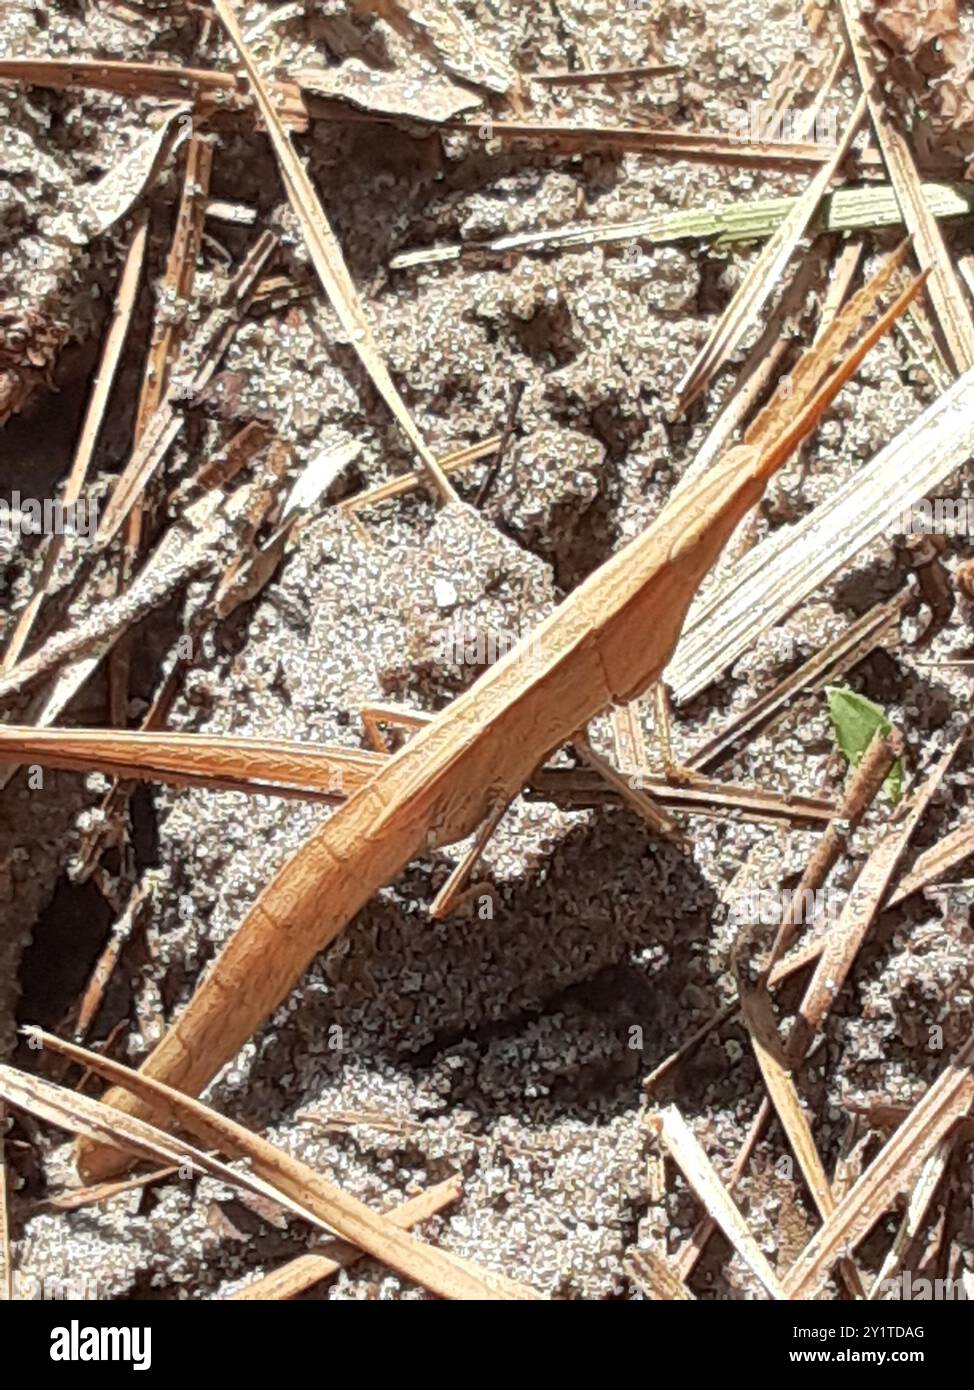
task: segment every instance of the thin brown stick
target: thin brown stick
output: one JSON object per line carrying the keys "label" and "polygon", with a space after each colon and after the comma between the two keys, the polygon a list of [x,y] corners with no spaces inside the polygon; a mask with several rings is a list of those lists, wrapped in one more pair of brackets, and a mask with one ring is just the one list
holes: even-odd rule
{"label": "thin brown stick", "polygon": [[927,206],[909,145],[884,103],[881,86],[860,14],[859,0],[840,0],[840,5],[853,56],[878,142],[906,224],[914,241],[920,265],[931,270],[928,288],[956,373],[964,372],[974,364],[974,323],[937,222]]}
{"label": "thin brown stick", "polygon": [[[148,215],[143,211],[136,215],[134,231],[118,283],[112,317],[72,465],[66,482],[62,501],[66,506],[76,502],[84,485],[103,423],[108,401],[132,320],[144,263],[148,228]],[[49,537],[41,568],[32,597],[19,616],[3,658],[0,670],[7,672],[15,666],[27,642],[48,590],[63,544],[63,536],[56,534]]]}
{"label": "thin brown stick", "polygon": [[360,360],[417,454],[429,483],[444,502],[458,502],[457,494],[429,448],[390,375],[345,262],[343,253],[301,160],[297,157],[273,100],[261,76],[228,0],[213,0],[215,10],[240,57],[273,148],[288,197],[301,226],[307,248],[322,285]]}

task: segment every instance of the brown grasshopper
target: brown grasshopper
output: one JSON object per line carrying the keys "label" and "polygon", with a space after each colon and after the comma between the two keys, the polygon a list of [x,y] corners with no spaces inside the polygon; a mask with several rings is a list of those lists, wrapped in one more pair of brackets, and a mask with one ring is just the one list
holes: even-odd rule
{"label": "brown grasshopper", "polygon": [[[411,739],[310,838],[265,888],[191,1000],[143,1066],[143,1072],[188,1094],[198,1094],[233,1057],[294,987],[316,954],[333,941],[360,909],[419,853],[465,839],[497,807],[514,799],[544,760],[606,708],[635,699],[660,677],[677,642],[690,601],[740,520],[761,499],[767,480],[810,429],[877,339],[918,291],[923,276],[910,285],[815,392],[813,383],[761,444],[730,449],[711,471],[670,501],[654,524],[601,566],[546,619]],[[86,1179],[93,1182],[125,1165],[123,1154],[83,1144],[79,1161]],[[165,1127],[168,1117],[116,1087],[106,1097],[114,1106]]]}

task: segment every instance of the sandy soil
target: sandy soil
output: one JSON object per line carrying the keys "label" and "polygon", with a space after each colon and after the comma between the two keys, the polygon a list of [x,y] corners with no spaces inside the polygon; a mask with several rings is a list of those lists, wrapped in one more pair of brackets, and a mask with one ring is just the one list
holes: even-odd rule
{"label": "sandy soil", "polygon": [[[687,419],[671,419],[672,394],[755,252],[687,240],[388,270],[394,253],[435,243],[795,192],[804,178],[625,155],[563,155],[469,138],[321,123],[300,143],[396,378],[438,452],[489,437],[502,428],[514,382],[526,385],[514,440],[484,511],[436,508],[419,493],[366,514],[364,535],[327,508],[309,525],[262,596],[216,633],[173,710],[172,727],[364,746],[360,706],[379,699],[438,710],[467,676],[431,655],[446,620],[520,633],[657,513],[716,418],[747,344]],[[643,1078],[730,995],[733,891],[795,883],[815,836],[731,819],[691,818],[692,853],[682,856],[625,809],[569,811],[522,799],[505,816],[478,874],[493,887],[493,916],[431,921],[426,909],[465,847],[433,853],[376,898],[207,1094],[216,1107],[261,1130],[357,1195],[383,1207],[456,1170],[464,1174],[463,1200],[423,1228],[427,1238],[556,1296],[593,1299],[642,1296],[623,1270],[634,1247],[673,1253],[693,1230],[700,1208],[645,1135]],[[2,488],[53,488],[68,467],[127,233],[122,225],[69,258],[31,231],[35,212],[106,169],[143,132],[150,104],[105,95],[0,89],[0,295],[64,314],[74,331],[56,366],[57,394],[44,391],[0,433]],[[150,892],[149,939],[127,947],[94,1030],[128,1060],[141,1060],[264,883],[328,811],[276,798],[154,788],[136,797],[135,876]],[[305,1248],[309,1233],[293,1220],[266,1221],[227,1185],[172,1181],[70,1214],[37,1209],[39,1198],[74,1180],[63,1140],[18,1120],[11,1147],[18,1271],[51,1276],[85,1268],[104,1298],[223,1296]],[[685,73],[641,87],[629,110],[673,124],[720,129],[810,43],[794,5],[471,2],[458,5],[483,37],[523,68],[676,59]],[[915,1100],[974,1024],[969,920],[921,897],[881,917],[814,1053],[806,1090],[822,1155],[831,1170],[847,1136],[849,1099]],[[0,799],[0,1048],[26,1067],[52,1067],[13,1042],[14,1020],[65,1026],[115,916],[93,884],[72,881],[72,860],[99,795],[99,779],[49,772],[39,793],[18,773]],[[168,458],[176,482],[245,418],[264,417],[293,448],[295,471],[324,446],[355,438],[364,449],[331,498],[411,467],[409,453],[320,294],[246,323],[226,358],[233,407],[205,412]],[[802,455],[772,486],[761,531],[801,516],[915,416],[934,391],[900,338],[885,339]],[[677,751],[684,755],[905,578],[897,553],[877,543],[677,716]],[[64,5],[9,5],[0,56],[113,56],[230,66],[230,47],[180,12]],[[971,638],[958,613],[929,646],[873,653],[848,678],[906,732],[912,778],[932,766],[967,707],[965,677],[919,664],[964,651]],[[744,1032],[736,1023],[711,1036],[653,1097],[677,1100],[720,1171],[734,1160],[762,1085]],[[407,72],[419,61],[403,38],[329,4],[246,7],[266,73],[338,61],[371,43]],[[838,774],[824,700],[817,696],[717,770],[718,777],[800,793],[835,795]],[[263,136],[244,120],[220,136],[212,194],[246,203],[286,234],[281,269],[307,278],[307,260]],[[793,1258],[814,1228],[807,1195],[781,1162],[785,1142],[772,1127],[738,1191],[759,1245],[777,1262]],[[173,160],[151,193],[151,270],[96,463],[102,491],[127,456],[141,361],[179,184]],[[754,1277],[716,1236],[689,1282],[699,1298],[762,1297]],[[146,708],[176,619],[172,609],[139,629],[131,717]],[[365,1261],[309,1298],[422,1298],[389,1272]],[[209,222],[199,287],[211,300],[254,231]],[[967,1268],[974,1268],[970,1167],[961,1150],[941,1198]],[[570,119],[618,120],[615,94],[566,88],[547,108]],[[944,785],[916,848],[956,824],[969,779],[964,762]],[[37,560],[30,548],[5,558],[7,620],[30,595]],[[847,891],[890,810],[880,802],[831,882]],[[106,682],[99,672],[70,706],[71,723],[104,722]],[[863,1267],[876,1269],[898,1223],[890,1213],[862,1248]],[[821,270],[795,338],[806,331],[839,239],[818,239]],[[353,1111],[400,1124],[321,1129]],[[870,237],[867,270],[897,236]],[[457,484],[470,502],[482,474],[478,464]],[[612,756],[609,721],[593,726],[595,744]],[[944,559],[953,568],[970,548],[952,539]],[[641,712],[655,757],[654,709]]]}

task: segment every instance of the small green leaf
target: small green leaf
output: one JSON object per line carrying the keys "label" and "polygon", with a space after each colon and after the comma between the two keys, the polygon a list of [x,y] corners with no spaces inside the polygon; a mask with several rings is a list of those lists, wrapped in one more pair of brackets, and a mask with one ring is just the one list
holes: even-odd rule
{"label": "small green leaf", "polygon": [[[826,690],[831,718],[839,747],[853,767],[858,765],[877,732],[885,736],[891,732],[892,726],[879,705],[845,687],[829,686]],[[897,759],[883,784],[894,803],[901,797],[903,772],[901,762]]]}

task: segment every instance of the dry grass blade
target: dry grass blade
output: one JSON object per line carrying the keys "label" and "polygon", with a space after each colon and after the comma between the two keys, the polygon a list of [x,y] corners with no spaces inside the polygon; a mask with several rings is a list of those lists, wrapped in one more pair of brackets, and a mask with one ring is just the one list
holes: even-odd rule
{"label": "dry grass blade", "polygon": [[794,342],[790,326],[802,313],[810,292],[814,292],[820,277],[820,260],[811,254],[802,259],[794,275],[768,316],[767,323],[750,350],[721,404],[717,417],[701,446],[682,474],[677,487],[684,487],[705,472],[750,418],[758,402],[784,373],[787,360],[792,352]]}
{"label": "dry grass blade", "polygon": [[838,1205],[830,1218],[811,1239],[783,1280],[787,1298],[814,1298],[839,1255],[853,1251],[900,1194],[911,1189],[928,1158],[974,1105],[974,1039],[970,1040],[949,1065]]}
{"label": "dry grass blade", "polygon": [[[760,986],[766,991],[814,961],[820,964],[834,937],[843,930],[843,922],[786,960],[777,959],[793,937],[798,904],[821,886],[846,845],[848,837],[878,793],[889,770],[901,750],[897,738],[875,738],[851,778],[837,816],[816,847],[790,903],[766,964],[762,968]],[[786,1078],[780,1077],[780,1068],[771,1070],[772,1079],[779,1084],[761,1104],[733,1166],[733,1183],[742,1175],[771,1115],[772,1103],[781,1100],[786,1118],[783,1125],[792,1119],[796,1141],[807,1156],[809,1140],[801,1132],[801,1120],[794,1115],[795,1103]],[[691,1046],[696,1046],[711,1029],[734,1016],[734,1005],[728,1005],[699,1030],[686,1046],[657,1068],[651,1080],[655,1082]],[[684,1276],[693,1268],[714,1229],[712,1223],[702,1223],[687,1243],[680,1261]],[[809,1039],[797,1025],[789,1037],[780,1065],[791,1072],[802,1061]],[[850,1265],[843,1265],[848,1288],[858,1295],[860,1291],[859,1275]],[[821,1195],[824,1189],[812,1158],[810,1188]],[[752,1016],[762,1028],[769,1005],[752,1005]]]}
{"label": "dry grass blade", "polygon": [[[344,500],[339,504],[342,512],[352,514],[409,492],[422,484],[422,478],[418,472],[410,472],[364,490]],[[497,434],[478,444],[463,448],[441,458],[439,462],[444,472],[448,474],[497,453],[503,437]]]}
{"label": "dry grass blade", "polygon": [[[479,1269],[468,1261],[421,1242],[320,1176],[316,1171],[260,1137],[208,1107],[100,1055],[37,1030],[31,1030],[42,1045],[86,1067],[118,1086],[123,1086],[167,1112],[170,1123],[191,1134],[202,1144],[248,1164],[244,1178],[221,1162],[217,1168],[231,1180],[246,1185],[357,1245],[401,1274],[442,1297],[465,1299],[535,1299],[540,1294],[501,1275]],[[124,1133],[128,1125],[135,1141],[152,1127],[69,1091],[60,1094],[83,1107],[97,1107],[102,1134],[114,1124]],[[211,1172],[216,1161],[177,1140],[168,1140]],[[0,1068],[0,1090],[7,1091],[9,1068]],[[164,1156],[165,1145],[155,1144],[159,1156]]]}
{"label": "dry grass blade", "polygon": [[[879,1130],[891,1130],[899,1126],[909,1117],[911,1107],[906,1105],[880,1101],[872,1102],[845,1098],[842,1105],[855,1116],[862,1117],[871,1128]],[[963,1144],[974,1142],[974,1118],[965,1118],[957,1122],[951,1137]]]}
{"label": "dry grass blade", "polygon": [[0,1067],[0,1095],[6,1103],[64,1131],[118,1144],[143,1161],[163,1162],[179,1171],[208,1173],[234,1185],[272,1199],[287,1207],[295,1214],[320,1226],[325,1224],[299,1203],[291,1201],[268,1184],[246,1173],[237,1173],[227,1165],[178,1138],[160,1131],[140,1119],[120,1114],[99,1101],[3,1063]]}
{"label": "dry grass blade", "polygon": [[[827,163],[821,168],[780,226],[763,246],[697,358],[678,387],[677,411],[682,412],[705,390],[708,383],[734,349],[743,334],[756,320],[767,300],[779,284],[780,278],[800,239],[804,235],[856,133],[865,113],[865,100],[861,98],[841,140]],[[835,73],[835,69],[827,84],[830,89]]]}
{"label": "dry grass blade", "polygon": [[825,1219],[833,1208],[829,1180],[814,1140],[808,1119],[802,1107],[780,1037],[767,989],[747,979],[746,966],[736,973],[742,1014],[768,1093],[819,1213]]}
{"label": "dry grass blade", "polygon": [[898,905],[914,893],[929,885],[974,854],[974,820],[961,825],[919,855],[912,869],[902,878],[885,905],[890,908]]}
{"label": "dry grass blade", "polygon": [[271,96],[259,72],[228,0],[214,0],[214,8],[239,54],[278,161],[281,176],[321,284],[353,346],[368,373],[417,454],[430,484],[445,502],[458,500],[448,479],[431,452],[390,375],[372,331],[362,303],[350,275],[339,244],[302,163],[295,152]]}
{"label": "dry grass blade", "polygon": [[929,1206],[946,1172],[954,1146],[955,1136],[947,1135],[930,1154],[922,1168],[909,1198],[903,1218],[892,1245],[870,1290],[869,1299],[876,1300],[885,1291],[884,1286],[895,1276],[907,1256],[911,1243],[919,1233]]}
{"label": "dry grass blade", "polygon": [[[147,1073],[195,1094],[225,1064],[299,980],[311,959],[338,934],[379,888],[388,883],[418,854],[468,837],[499,800],[512,800],[547,756],[609,706],[632,699],[657,681],[678,637],[685,613],[701,581],[739,521],[762,495],[768,478],[816,422],[828,402],[857,367],[877,329],[872,331],[827,383],[762,450],[750,446],[731,451],[700,483],[666,507],[655,523],[595,571],[552,614],[410,740],[374,777],[313,835],[265,889],[192,1000],[145,1064]],[[83,1158],[89,1177],[104,1177],[118,1159],[105,1153]],[[632,631],[646,632],[646,640],[634,644]],[[133,1104],[116,1093],[113,1102]]]}
{"label": "dry grass blade", "polygon": [[[333,1241],[294,1259],[230,1296],[230,1301],[257,1301],[284,1300],[294,1298],[330,1278],[341,1269],[350,1267],[363,1257],[363,1252],[354,1245],[340,1241]],[[396,1226],[408,1230],[428,1219],[459,1199],[462,1193],[461,1178],[452,1177],[423,1192],[386,1214],[389,1221]]]}
{"label": "dry grass blade", "polygon": [[[138,219],[120,276],[111,321],[72,465],[65,486],[62,501],[66,506],[77,501],[85,482],[104,418],[108,400],[131,323],[144,263],[148,224],[144,215]],[[54,533],[49,539],[33,596],[19,616],[3,658],[1,669],[6,673],[16,664],[28,640],[38,613],[46,597],[63,545],[63,537]]]}
{"label": "dry grass blade", "polygon": [[141,436],[168,393],[171,373],[185,330],[184,317],[173,312],[174,307],[186,305],[192,294],[203,236],[206,202],[209,191],[213,159],[213,144],[194,132],[188,144],[182,190],[168,259],[159,297],[164,313],[157,308],[139,403],[136,424],[136,437]]}
{"label": "dry grass blade", "polygon": [[868,102],[873,127],[906,223],[914,242],[921,265],[930,269],[929,292],[956,372],[965,372],[974,365],[974,323],[936,220],[928,208],[909,145],[884,105],[881,88],[859,10],[859,0],[840,0],[840,5],[862,88]]}
{"label": "dry grass blade", "polygon": [[647,1118],[647,1127],[659,1137],[692,1190],[743,1261],[751,1268],[771,1297],[776,1300],[784,1297],[779,1280],[752,1235],[744,1218],[725,1187],[702,1147],[675,1106],[669,1106]]}
{"label": "dry grass blade", "polygon": [[974,451],[974,373],[967,372],[848,481],[798,523],[780,529],[759,544],[727,572],[716,592],[691,614],[666,678],[677,701],[687,700],[711,684],[761,633],[776,623],[877,537],[889,531],[907,506],[937,489]]}

